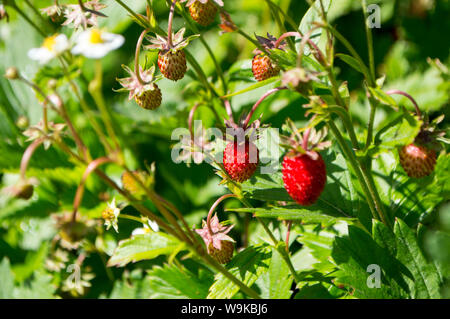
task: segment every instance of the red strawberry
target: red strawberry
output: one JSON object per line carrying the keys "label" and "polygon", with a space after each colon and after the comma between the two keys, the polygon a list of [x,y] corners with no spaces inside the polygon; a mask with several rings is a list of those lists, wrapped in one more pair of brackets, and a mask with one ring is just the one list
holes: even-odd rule
{"label": "red strawberry", "polygon": [[[223,156],[223,162],[225,169],[232,179],[237,182],[242,182],[250,178],[253,174],[257,168],[259,160],[259,152],[257,148],[252,142],[246,141],[245,144],[245,151],[242,144],[239,148],[237,142],[232,142],[228,143],[225,149]],[[256,153],[256,158],[251,158],[255,156]]]}
{"label": "red strawberry", "polygon": [[399,151],[400,163],[403,168],[409,177],[417,178],[421,178],[430,175],[434,170],[436,163],[436,152],[432,149],[412,143],[403,147]]}
{"label": "red strawberry", "polygon": [[183,50],[179,50],[175,51],[170,50],[166,52],[160,51],[158,55],[158,65],[162,74],[168,79],[175,81],[182,79],[187,71],[187,67],[185,54]]}
{"label": "red strawberry", "polygon": [[283,166],[282,171],[284,186],[291,197],[299,204],[305,206],[311,205],[315,203],[324,189],[326,182],[326,169],[325,164],[320,154],[318,152],[316,159],[309,155],[291,152],[284,157],[282,165]]}
{"label": "red strawberry", "polygon": [[188,2],[189,7],[189,11],[192,18],[194,20],[198,23],[203,26],[207,26],[211,24],[214,20],[217,13],[218,9],[212,0],[197,0],[193,2],[191,1]]}
{"label": "red strawberry", "polygon": [[272,77],[278,75],[280,71],[280,68],[274,64],[271,60],[267,55],[259,54],[255,55],[252,61],[252,71],[256,80],[258,81],[262,81]]}

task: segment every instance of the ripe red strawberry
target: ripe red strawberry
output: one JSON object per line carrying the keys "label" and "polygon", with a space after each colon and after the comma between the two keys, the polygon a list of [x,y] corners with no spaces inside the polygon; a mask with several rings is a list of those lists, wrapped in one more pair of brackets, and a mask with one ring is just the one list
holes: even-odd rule
{"label": "ripe red strawberry", "polygon": [[234,244],[233,242],[225,240],[221,242],[221,248],[219,249],[215,248],[211,242],[208,246],[208,253],[217,261],[222,264],[225,264],[229,262],[232,258],[234,250]]}
{"label": "ripe red strawberry", "polygon": [[259,152],[257,148],[252,142],[246,141],[245,148],[243,144],[239,148],[237,142],[232,142],[228,143],[224,151],[223,158],[223,162],[225,169],[232,179],[237,182],[242,182],[248,179],[253,175],[257,168],[259,160]]}
{"label": "ripe red strawberry", "polygon": [[291,152],[284,157],[282,165],[283,166],[282,171],[284,186],[290,196],[299,204],[305,206],[311,205],[315,203],[324,189],[326,182],[326,169],[325,164],[320,154],[318,152],[315,159],[310,155]]}
{"label": "ripe red strawberry", "polygon": [[255,55],[252,61],[252,71],[254,76],[257,81],[262,81],[272,77],[278,75],[280,71],[280,68],[274,64],[271,60],[267,55],[259,54]]}
{"label": "ripe red strawberry", "polygon": [[400,163],[403,168],[409,177],[417,178],[421,178],[430,175],[434,170],[436,163],[436,152],[432,149],[419,145],[413,143],[400,148],[399,153]]}
{"label": "ripe red strawberry", "polygon": [[158,55],[158,65],[162,74],[168,79],[175,81],[182,79],[187,71],[187,67],[185,54],[183,50],[174,51],[170,50],[166,52],[160,51]]}
{"label": "ripe red strawberry", "polygon": [[[223,2],[220,0],[189,0],[187,4],[192,19],[198,23],[203,26],[207,26],[211,24],[214,20],[218,10],[217,6],[214,2],[223,7]],[[181,2],[187,2],[185,0]]]}

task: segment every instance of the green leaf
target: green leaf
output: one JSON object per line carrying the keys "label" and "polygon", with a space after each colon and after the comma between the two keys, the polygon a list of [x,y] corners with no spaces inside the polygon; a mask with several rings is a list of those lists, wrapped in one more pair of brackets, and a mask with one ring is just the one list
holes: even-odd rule
{"label": "green leaf", "polygon": [[[329,11],[332,1],[330,0],[316,0],[311,6],[303,17],[300,23],[299,28],[300,32],[305,35],[308,31],[314,27],[313,23],[321,21],[321,4],[322,2],[325,12]],[[311,34],[310,39],[317,45],[321,40],[323,32],[323,28],[316,28]],[[305,46],[305,55],[309,54],[309,50],[307,46]],[[299,48],[299,43],[297,46],[297,51]],[[298,40],[298,38],[295,39]]]}
{"label": "green leaf", "polygon": [[416,235],[401,219],[397,219],[393,229],[396,236],[397,250],[397,257],[408,269],[411,273],[413,277],[405,277],[405,279],[408,283],[411,291],[412,298],[426,299],[433,298],[440,298],[440,280],[435,268],[433,265],[426,260],[418,244]]}
{"label": "green leaf", "polygon": [[279,81],[279,77],[274,77],[258,82],[244,89],[237,92],[232,93],[224,96],[221,98],[229,98],[235,96],[252,91],[259,88],[272,83]]}
{"label": "green leaf", "polygon": [[264,208],[233,208],[226,211],[253,213],[255,217],[270,218],[276,218],[280,220],[300,220],[311,223],[322,223],[327,224],[334,223],[340,220],[344,220],[351,221],[351,218],[345,217],[333,210],[333,207],[325,204],[321,205],[320,199],[319,203],[308,207],[305,207],[297,205],[282,207],[276,207],[276,206]]}
{"label": "green leaf", "polygon": [[411,227],[416,226],[419,222],[423,222],[432,217],[436,207],[450,197],[450,183],[447,182],[450,178],[450,154],[442,154],[437,160],[434,173],[427,177],[419,179],[415,179],[408,177],[399,163],[397,155],[390,152],[380,154],[373,162],[374,177],[379,190],[380,197],[385,206],[389,210],[388,214],[393,217],[399,217]]}
{"label": "green leaf", "polygon": [[380,89],[379,88],[375,88],[369,87],[368,89],[373,97],[380,102],[387,105],[396,107],[397,105],[396,101],[390,96]]}
{"label": "green leaf", "polygon": [[381,129],[377,133],[375,137],[375,144],[378,149],[390,150],[402,146],[412,143],[419,132],[422,125],[422,121],[405,110],[401,112],[397,113],[391,121]]}
{"label": "green leaf", "polygon": [[366,66],[362,63],[356,59],[351,56],[344,54],[339,53],[335,55],[342,60],[347,64],[357,71],[361,73],[366,77],[364,78],[371,79],[370,72]]}
{"label": "green leaf", "polygon": [[290,290],[293,280],[292,276],[290,276],[289,269],[282,257],[280,253],[274,248],[272,248],[272,256],[269,267],[269,270],[260,277],[257,282],[258,285],[261,289],[261,297],[265,299],[289,299],[292,292]]}
{"label": "green leaf", "polygon": [[151,233],[135,235],[129,239],[124,240],[120,242],[113,255],[108,262],[108,266],[118,266],[122,267],[131,262],[136,262],[155,258],[161,255],[168,255],[177,250],[181,249],[185,245],[172,236],[161,232],[151,232]]}
{"label": "green leaf", "polygon": [[[336,281],[354,288],[354,296],[361,298],[397,298],[406,297],[408,287],[402,277],[402,275],[405,271],[405,267],[400,264],[394,257],[390,255],[388,250],[378,244],[368,233],[354,226],[349,226],[348,231],[348,236],[335,238],[333,245],[332,256],[339,268]],[[379,269],[380,273],[380,287],[369,287],[368,282],[369,276],[373,274],[370,270],[369,265],[373,265]]]}
{"label": "green leaf", "polygon": [[42,271],[34,272],[35,277],[30,283],[24,284],[14,290],[14,298],[21,299],[49,299],[56,298],[55,294],[56,288],[52,281],[54,277]]}
{"label": "green leaf", "polygon": [[173,265],[156,266],[150,271],[148,279],[151,292],[149,298],[154,299],[176,299],[180,298],[193,299],[204,299],[208,294],[208,290],[213,280],[212,276],[204,278],[204,274],[199,276],[191,272],[185,268],[180,268],[172,264]]}
{"label": "green leaf", "polygon": [[0,299],[9,299],[13,297],[14,283],[13,273],[11,272],[9,259],[5,256],[0,264]]}
{"label": "green leaf", "polygon": [[[228,271],[238,278],[245,284],[250,287],[258,278],[260,276],[268,270],[272,253],[270,246],[266,244],[262,244],[246,248],[244,251],[237,254],[227,266]],[[216,276],[214,284],[210,288],[207,298],[212,299],[230,299],[239,291],[239,287],[221,273]]]}

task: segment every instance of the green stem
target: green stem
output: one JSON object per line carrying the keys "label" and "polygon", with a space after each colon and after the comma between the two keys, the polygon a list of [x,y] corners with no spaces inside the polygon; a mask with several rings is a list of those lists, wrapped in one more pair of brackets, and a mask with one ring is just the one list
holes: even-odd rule
{"label": "green stem", "polygon": [[365,21],[364,22],[366,33],[368,49],[369,60],[372,82],[375,82],[375,67],[374,56],[373,39],[372,32],[368,24],[367,6],[367,2],[366,0],[362,0],[362,5],[363,13]]}
{"label": "green stem", "polygon": [[120,152],[120,145],[113,127],[113,121],[109,111],[108,110],[105,103],[102,92],[102,63],[99,59],[95,61],[95,77],[89,85],[89,91],[98,107],[100,111],[101,116],[106,128],[108,134],[111,138],[115,144],[116,150]]}
{"label": "green stem", "polygon": [[52,27],[53,31],[55,30],[53,26],[45,19],[44,18],[41,14],[36,8],[29,0],[25,0],[25,3],[32,9],[36,16],[38,16],[41,21],[45,24]]}
{"label": "green stem", "polygon": [[[280,254],[287,265],[294,279],[297,284],[300,282],[300,279],[293,265],[288,252],[284,249],[278,249],[280,243],[276,238],[272,232],[261,218],[257,217],[256,216],[257,221],[261,224],[265,231],[269,236],[275,247]],[[238,196],[238,198],[245,206],[249,208],[253,208],[251,204],[244,198]]]}
{"label": "green stem", "polygon": [[378,212],[374,204],[374,201],[371,192],[370,192],[365,179],[362,173],[358,162],[352,151],[346,143],[339,130],[331,119],[328,121],[328,125],[336,138],[340,147],[346,156],[356,175],[363,191],[372,214],[373,218],[379,220]]}
{"label": "green stem", "polygon": [[45,38],[47,36],[45,32],[34,23],[19,7],[13,2],[10,6],[35,29],[39,34]]}
{"label": "green stem", "polygon": [[[63,72],[69,83],[73,91],[80,103],[80,105],[86,115],[90,113],[91,111],[89,107],[84,99],[81,95],[79,91],[77,86],[72,79],[67,68],[67,67],[61,57],[60,62],[62,66]],[[112,152],[113,151],[107,140],[105,135],[101,128],[97,122],[97,120],[92,117],[88,116],[88,118],[93,128],[94,129],[103,145],[108,152]]]}
{"label": "green stem", "polygon": [[370,146],[372,142],[373,138],[373,133],[375,116],[376,112],[377,102],[371,97],[369,97],[370,113],[368,127],[366,139],[365,150],[367,150]]}
{"label": "green stem", "polygon": [[118,217],[124,219],[132,220],[137,222],[143,224],[144,222],[141,218],[134,216],[126,214],[121,213]]}
{"label": "green stem", "polygon": [[148,21],[142,19],[142,17],[137,14],[130,8],[124,3],[120,0],[115,0],[118,4],[122,6],[125,10],[129,12],[129,14],[133,16],[135,19],[139,21],[144,25],[149,28],[151,27],[148,22]]}
{"label": "green stem", "polygon": [[[200,40],[210,56],[215,66],[218,75],[222,83],[223,90],[225,96],[227,93],[227,83],[226,83],[223,71],[214,54],[212,50],[204,38],[204,35],[200,33],[199,29],[197,27],[191,20],[184,9],[177,8],[180,14],[181,14],[191,30],[196,34],[200,34]],[[170,2],[170,0],[167,1]]]}

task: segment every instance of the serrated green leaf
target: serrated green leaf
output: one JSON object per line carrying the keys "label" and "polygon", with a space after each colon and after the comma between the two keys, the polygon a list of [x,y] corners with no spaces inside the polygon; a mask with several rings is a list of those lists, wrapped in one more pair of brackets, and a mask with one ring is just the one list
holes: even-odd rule
{"label": "serrated green leaf", "polygon": [[149,273],[149,288],[151,291],[149,298],[154,299],[177,299],[181,298],[196,299],[204,299],[208,294],[208,290],[213,280],[212,276],[209,278],[200,278],[185,268],[180,269],[180,268],[174,265],[164,265],[163,267],[155,266]]}
{"label": "serrated green leaf", "polygon": [[408,277],[405,278],[410,288],[412,298],[426,299],[433,298],[440,298],[440,282],[438,274],[434,268],[425,258],[418,244],[416,235],[414,233],[401,219],[398,218],[394,226],[394,232],[396,236],[397,250],[397,257],[408,269],[412,273],[412,278]]}
{"label": "serrated green leaf", "polygon": [[[359,298],[397,298],[406,297],[408,288],[401,275],[408,271],[404,267],[395,257],[390,255],[388,250],[378,245],[371,237],[368,233],[356,227],[350,226],[348,236],[336,238],[333,244],[332,257],[340,269],[336,277],[338,282],[351,287],[355,290],[354,295]],[[380,287],[369,287],[368,283],[368,279],[371,274],[368,267],[372,265],[379,268],[380,276]]]}
{"label": "serrated green leaf", "polygon": [[[239,279],[245,284],[250,287],[258,278],[261,275],[268,270],[272,253],[270,246],[266,244],[262,244],[247,248],[243,251],[234,256],[231,262],[226,267],[229,271],[231,273]],[[216,276],[214,284],[210,288],[207,298],[212,299],[230,299],[239,291],[239,287],[222,274],[220,273]]]}
{"label": "serrated green leaf", "polygon": [[[301,220],[308,223],[322,223],[327,224],[334,223],[340,220],[352,221],[350,217],[345,217],[340,214],[333,215],[332,207],[325,205],[315,204],[308,207],[297,206],[279,207],[255,208],[237,208],[229,209],[228,211],[251,213],[255,215],[253,216],[264,218],[275,218],[281,220]],[[322,208],[324,207],[328,208],[328,210]]]}
{"label": "serrated green leaf", "polygon": [[290,290],[293,280],[293,279],[289,272],[289,269],[282,257],[280,253],[274,248],[272,250],[272,256],[269,267],[269,270],[260,277],[257,282],[258,285],[261,289],[261,297],[265,299],[289,299],[292,292]]}
{"label": "serrated green leaf", "polygon": [[162,255],[169,255],[175,250],[179,249],[182,243],[172,236],[161,232],[149,232],[151,233],[136,235],[120,242],[114,253],[108,262],[108,266],[118,266],[122,267],[131,262],[137,262],[143,260],[152,259]]}

